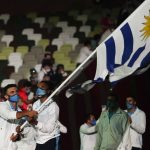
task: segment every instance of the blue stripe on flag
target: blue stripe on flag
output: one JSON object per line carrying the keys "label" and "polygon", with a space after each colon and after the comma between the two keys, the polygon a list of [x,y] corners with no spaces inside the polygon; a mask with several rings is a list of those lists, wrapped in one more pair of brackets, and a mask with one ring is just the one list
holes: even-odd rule
{"label": "blue stripe on flag", "polygon": [[92,81],[92,83],[99,83],[105,81],[103,79],[99,77],[98,79]]}
{"label": "blue stripe on flag", "polygon": [[150,52],[149,52],[142,61],[140,67],[144,67],[149,64],[150,64]]}
{"label": "blue stripe on flag", "polygon": [[122,64],[124,64],[129,58],[133,50],[133,37],[132,32],[128,23],[126,23],[121,29],[122,35],[123,33],[124,43],[124,50],[122,58]]}
{"label": "blue stripe on flag", "polygon": [[113,72],[114,72],[115,57],[116,50],[115,43],[113,37],[111,37],[105,42],[107,54],[107,67],[108,71]]}
{"label": "blue stripe on flag", "polygon": [[144,46],[142,47],[141,47],[135,52],[130,61],[128,64],[129,67],[132,67],[137,59],[138,59],[139,55],[142,53],[145,48],[145,46]]}

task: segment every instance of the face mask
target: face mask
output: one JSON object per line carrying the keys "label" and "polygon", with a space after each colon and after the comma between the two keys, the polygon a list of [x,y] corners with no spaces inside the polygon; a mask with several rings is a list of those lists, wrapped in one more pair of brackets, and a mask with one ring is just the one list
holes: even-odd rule
{"label": "face mask", "polygon": [[127,102],[126,105],[127,109],[131,109],[134,108],[134,105]]}
{"label": "face mask", "polygon": [[34,79],[35,82],[38,82],[38,78],[36,76]]}
{"label": "face mask", "polygon": [[30,93],[30,89],[26,89],[26,93],[29,94]]}
{"label": "face mask", "polygon": [[91,123],[93,126],[96,125],[96,120],[93,120]]}
{"label": "face mask", "polygon": [[19,97],[16,93],[15,95],[9,97],[9,101],[12,102],[18,102],[19,101]]}
{"label": "face mask", "polygon": [[52,70],[49,69],[44,70],[46,71],[46,73],[50,72]]}
{"label": "face mask", "polygon": [[36,96],[41,97],[45,96],[46,95],[46,91],[44,89],[38,88],[36,91]]}

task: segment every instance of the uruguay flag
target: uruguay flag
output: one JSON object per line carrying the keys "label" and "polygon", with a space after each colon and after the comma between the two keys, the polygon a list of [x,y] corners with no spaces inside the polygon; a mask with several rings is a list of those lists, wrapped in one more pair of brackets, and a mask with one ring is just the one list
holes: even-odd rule
{"label": "uruguay flag", "polygon": [[97,67],[95,76],[94,80],[98,81],[102,81],[105,80],[106,76],[109,75],[109,78],[110,82],[114,82],[119,80],[132,74],[138,69],[148,66],[149,66],[150,62],[150,0],[145,0],[124,22],[103,42],[96,48],[97,54]]}

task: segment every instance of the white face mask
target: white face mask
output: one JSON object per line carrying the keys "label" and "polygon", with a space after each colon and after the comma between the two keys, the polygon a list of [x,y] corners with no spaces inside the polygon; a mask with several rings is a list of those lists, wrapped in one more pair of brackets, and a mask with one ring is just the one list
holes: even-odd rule
{"label": "white face mask", "polygon": [[45,69],[43,70],[47,73],[50,72],[50,69]]}
{"label": "white face mask", "polygon": [[29,94],[31,90],[30,89],[26,89],[26,93]]}
{"label": "white face mask", "polygon": [[50,72],[50,69],[46,69],[46,72]]}

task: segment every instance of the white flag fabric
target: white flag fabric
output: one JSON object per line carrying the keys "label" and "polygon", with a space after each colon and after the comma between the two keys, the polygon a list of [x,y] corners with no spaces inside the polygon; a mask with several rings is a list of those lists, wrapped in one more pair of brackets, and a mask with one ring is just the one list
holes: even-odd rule
{"label": "white flag fabric", "polygon": [[101,81],[105,80],[106,76],[109,75],[109,79],[111,83],[117,81],[134,73],[137,69],[142,68],[150,64],[150,0],[145,0],[124,22],[103,42],[96,48],[97,54],[97,67],[95,76],[94,80]]}

